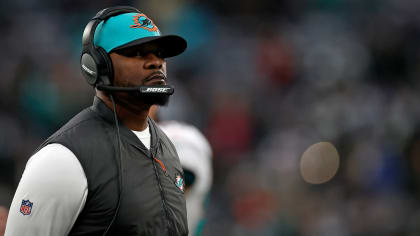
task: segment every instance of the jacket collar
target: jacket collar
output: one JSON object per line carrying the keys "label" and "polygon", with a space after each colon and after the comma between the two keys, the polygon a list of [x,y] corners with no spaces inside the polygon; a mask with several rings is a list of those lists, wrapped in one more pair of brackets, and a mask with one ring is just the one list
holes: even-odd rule
{"label": "jacket collar", "polygon": [[[111,125],[115,127],[114,113],[99,97],[95,96],[94,99],[93,104],[91,108],[102,118]],[[121,139],[129,143],[139,149],[143,151],[149,152],[149,151],[133,132],[124,125],[118,117],[118,122]],[[157,129],[155,122],[149,117],[147,119],[151,136],[151,143],[150,150],[155,150],[158,142],[158,138],[156,129]]]}

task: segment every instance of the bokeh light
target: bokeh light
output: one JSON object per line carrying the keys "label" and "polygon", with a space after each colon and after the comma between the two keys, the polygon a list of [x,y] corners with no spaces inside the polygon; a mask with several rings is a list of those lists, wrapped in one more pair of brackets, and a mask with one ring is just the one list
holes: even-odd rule
{"label": "bokeh light", "polygon": [[321,184],[330,181],[334,177],[337,172],[339,168],[340,158],[338,152],[334,146],[334,145],[328,142],[320,142],[310,146],[303,154],[301,158],[300,165],[300,172],[303,179],[307,182],[313,184]]}

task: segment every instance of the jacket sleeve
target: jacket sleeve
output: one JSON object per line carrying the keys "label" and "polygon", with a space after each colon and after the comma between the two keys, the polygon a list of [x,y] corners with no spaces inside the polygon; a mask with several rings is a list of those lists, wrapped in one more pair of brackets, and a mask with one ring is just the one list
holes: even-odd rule
{"label": "jacket sleeve", "polygon": [[5,236],[24,236],[28,235],[35,236],[61,236],[68,235],[76,219],[83,208],[88,194],[87,180],[82,167],[76,156],[67,148],[59,144],[49,144],[43,148],[31,157],[27,164],[15,194],[9,211],[9,215],[6,227]]}

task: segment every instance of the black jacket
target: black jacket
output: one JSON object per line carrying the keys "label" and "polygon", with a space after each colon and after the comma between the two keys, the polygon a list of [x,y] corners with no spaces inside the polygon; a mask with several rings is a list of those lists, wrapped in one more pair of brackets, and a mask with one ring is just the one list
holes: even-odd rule
{"label": "black jacket", "polygon": [[[95,97],[93,106],[82,111],[43,143],[40,148],[51,143],[59,143],[67,147],[76,155],[84,170],[88,184],[88,194],[85,206],[76,221],[69,235],[102,235],[111,223],[116,212],[117,216],[107,235],[122,235],[127,236],[136,235],[188,235],[188,231],[185,200],[182,186],[183,174],[182,168],[174,146],[152,119],[148,118],[151,135],[151,144],[150,151],[142,144],[134,133],[127,128],[119,121],[121,147],[118,146],[118,138],[113,113],[100,99]],[[119,171],[122,164],[123,172]]]}

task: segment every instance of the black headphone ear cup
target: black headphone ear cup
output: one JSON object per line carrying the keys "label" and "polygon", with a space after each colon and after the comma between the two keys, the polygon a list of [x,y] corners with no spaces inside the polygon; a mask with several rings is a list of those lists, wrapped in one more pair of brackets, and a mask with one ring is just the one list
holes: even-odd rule
{"label": "black headphone ear cup", "polygon": [[93,86],[94,85],[97,83],[99,77],[98,68],[97,64],[93,56],[88,52],[83,52],[81,58],[80,62],[81,68],[82,73],[85,78],[89,84]]}
{"label": "black headphone ear cup", "polygon": [[107,81],[104,81],[104,79],[101,79],[104,85],[112,85],[114,77],[112,61],[110,57],[106,51],[101,47],[98,47],[97,50],[101,55],[101,56],[103,59],[103,73],[100,74],[103,75]]}

